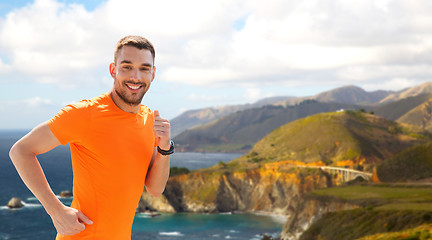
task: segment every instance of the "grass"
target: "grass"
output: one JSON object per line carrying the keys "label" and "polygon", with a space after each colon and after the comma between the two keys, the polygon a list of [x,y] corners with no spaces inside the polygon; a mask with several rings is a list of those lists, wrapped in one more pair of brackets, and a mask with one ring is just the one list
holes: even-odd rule
{"label": "grass", "polygon": [[[381,234],[381,238],[373,238],[376,239],[393,239],[391,238],[385,238],[389,232],[406,231],[423,225],[431,224],[432,212],[416,211],[409,210],[405,211],[382,211],[362,209],[355,209],[346,211],[332,212],[328,213],[312,224],[310,228],[301,236],[301,240],[317,239],[340,240],[355,239],[376,234]],[[396,239],[405,239],[403,238],[393,238]],[[412,238],[418,240],[421,238]]]}
{"label": "grass", "polygon": [[432,224],[425,224],[415,228],[403,231],[394,232],[390,233],[384,233],[367,236],[356,240],[428,240],[432,239]]}
{"label": "grass", "polygon": [[329,198],[341,199],[364,207],[347,211],[342,211],[331,213],[325,215],[311,226],[300,239],[319,239],[315,236],[320,236],[324,239],[356,239],[362,237],[361,240],[389,240],[404,239],[421,240],[432,239],[431,233],[426,227],[425,230],[415,228],[419,226],[427,226],[431,227],[432,219],[432,187],[404,185],[373,184],[375,185],[362,185],[346,186],[314,190],[308,195],[324,199]]}
{"label": "grass", "polygon": [[334,197],[348,201],[361,202],[372,205],[377,210],[419,210],[432,211],[432,187],[395,186],[383,185],[358,185],[354,186],[349,186],[321,189],[316,190],[308,194],[313,196]]}
{"label": "grass", "polygon": [[432,211],[432,203],[430,202],[425,203],[421,202],[411,202],[407,203],[395,203],[387,204],[374,208],[377,210],[401,210],[399,211],[406,210],[425,211]]}
{"label": "grass", "polygon": [[432,239],[431,231],[432,215],[432,187],[404,185],[373,184],[375,185],[362,185],[346,186],[322,189],[317,189],[307,194],[310,196],[325,201],[329,198],[334,199],[341,199],[351,203],[358,204],[364,207],[351,210],[332,212],[326,214],[317,221],[313,223],[309,229],[302,235],[301,239],[341,239],[381,240],[411,239],[420,240]]}

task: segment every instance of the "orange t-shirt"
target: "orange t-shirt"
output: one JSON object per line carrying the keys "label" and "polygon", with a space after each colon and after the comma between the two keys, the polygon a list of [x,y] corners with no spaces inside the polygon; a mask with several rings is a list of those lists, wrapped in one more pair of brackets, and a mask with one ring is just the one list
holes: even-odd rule
{"label": "orange t-shirt", "polygon": [[71,207],[80,210],[93,221],[93,225],[86,225],[86,229],[81,233],[71,236],[65,236],[57,235],[56,239],[65,240],[74,239],[111,240],[131,240],[131,230],[135,212],[141,195],[144,189],[146,175],[156,143],[153,127],[154,116],[150,109],[142,105],[139,112],[135,114],[123,111],[116,106],[109,94],[105,93],[98,97],[88,100],[83,100],[76,104],[66,106],[54,117],[49,122],[49,127],[62,145],[70,144],[73,170],[73,200]]}

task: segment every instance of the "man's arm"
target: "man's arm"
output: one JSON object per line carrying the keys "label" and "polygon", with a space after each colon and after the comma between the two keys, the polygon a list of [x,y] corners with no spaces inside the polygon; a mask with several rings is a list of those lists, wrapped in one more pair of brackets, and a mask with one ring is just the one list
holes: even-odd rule
{"label": "man's arm", "polygon": [[[169,154],[165,156],[157,152],[157,147],[154,149],[152,159],[147,173],[145,185],[147,190],[152,196],[156,197],[160,196],[163,192],[165,188],[167,181],[169,177],[170,165],[170,159]],[[158,140],[158,145],[161,149],[168,150],[170,147],[170,122],[166,119],[160,117],[159,112],[155,109],[154,116],[155,114],[154,129],[155,135]]]}
{"label": "man's arm", "polygon": [[47,121],[38,126],[14,144],[9,153],[10,157],[22,180],[44,207],[47,212],[51,217],[58,232],[63,235],[73,235],[84,230],[86,226],[82,223],[91,224],[92,222],[86,216],[77,210],[63,205],[55,195],[49,185],[42,169],[36,156],[49,151],[61,144],[50,130]]}
{"label": "man's arm", "polygon": [[147,191],[154,197],[159,197],[163,192],[165,188],[167,181],[169,177],[170,165],[170,157],[159,154],[156,147],[154,149],[152,160],[149,167],[149,171],[147,173],[145,186]]}

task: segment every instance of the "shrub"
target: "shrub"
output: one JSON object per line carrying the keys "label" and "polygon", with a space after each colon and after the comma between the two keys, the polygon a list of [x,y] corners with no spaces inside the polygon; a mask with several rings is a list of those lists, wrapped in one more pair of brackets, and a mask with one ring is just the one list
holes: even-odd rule
{"label": "shrub", "polygon": [[170,176],[174,176],[178,175],[187,174],[190,172],[188,168],[182,167],[181,168],[175,167],[171,167],[170,170]]}

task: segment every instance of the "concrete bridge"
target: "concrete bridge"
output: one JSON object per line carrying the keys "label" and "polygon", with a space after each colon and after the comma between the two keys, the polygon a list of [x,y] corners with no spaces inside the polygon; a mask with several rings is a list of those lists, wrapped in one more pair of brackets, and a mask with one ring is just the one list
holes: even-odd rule
{"label": "concrete bridge", "polygon": [[336,167],[324,166],[302,165],[291,163],[294,161],[283,161],[281,162],[268,163],[267,162],[266,167],[275,168],[281,167],[281,165],[285,167],[303,168],[307,168],[320,169],[331,174],[337,174],[341,181],[346,182],[351,181],[359,177],[363,178],[365,180],[369,181],[372,179],[373,173],[365,172],[351,169],[347,168]]}
{"label": "concrete bridge", "polygon": [[338,174],[343,182],[347,182],[355,179],[359,177],[363,178],[365,180],[370,181],[372,177],[373,174],[372,173],[364,172],[356,170],[344,168],[335,167],[321,166],[322,167],[317,167],[324,171],[328,172],[332,174]]}

